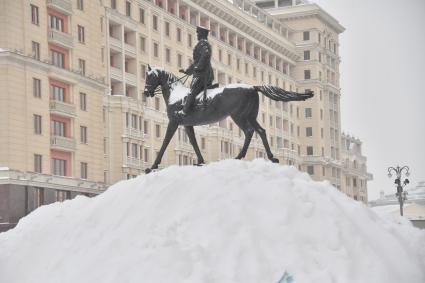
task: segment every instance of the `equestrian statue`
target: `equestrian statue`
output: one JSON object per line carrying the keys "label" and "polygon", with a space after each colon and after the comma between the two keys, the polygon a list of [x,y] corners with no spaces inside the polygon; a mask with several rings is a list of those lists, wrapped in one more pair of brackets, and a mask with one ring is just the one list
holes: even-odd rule
{"label": "equestrian statue", "polygon": [[[253,86],[245,84],[232,84],[220,87],[216,84],[212,86],[213,74],[211,63],[211,47],[207,41],[208,29],[197,27],[198,41],[193,53],[193,64],[186,70],[179,70],[186,74],[181,79],[173,74],[160,68],[148,66],[144,91],[144,95],[148,97],[154,97],[156,93],[161,92],[166,106],[169,121],[162,146],[151,168],[145,170],[147,174],[158,167],[168,145],[179,126],[184,126],[190,142],[197,156],[197,166],[205,163],[197,143],[193,126],[216,123],[230,116],[238,127],[244,132],[245,139],[242,149],[235,158],[240,159],[245,157],[254,132],[258,134],[262,140],[268,159],[275,163],[280,162],[271,152],[266,133],[257,120],[259,105],[259,92],[274,101],[303,101],[314,96],[312,91],[300,93],[285,90],[278,87],[269,85]],[[194,75],[189,89],[184,83],[188,75]]]}

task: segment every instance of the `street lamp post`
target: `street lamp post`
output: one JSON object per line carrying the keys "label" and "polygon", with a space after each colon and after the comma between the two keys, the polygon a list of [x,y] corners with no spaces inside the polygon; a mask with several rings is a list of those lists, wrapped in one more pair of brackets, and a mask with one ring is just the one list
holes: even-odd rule
{"label": "street lamp post", "polygon": [[408,166],[399,167],[398,164],[396,168],[392,167],[388,167],[388,177],[391,178],[392,176],[392,172],[396,174],[396,178],[394,182],[396,185],[397,189],[397,193],[395,194],[399,201],[400,207],[400,215],[403,216],[403,209],[404,201],[407,200],[407,192],[402,190],[408,183],[409,185],[409,180],[406,178],[401,184],[401,179],[403,174],[403,172],[407,178],[410,175]]}

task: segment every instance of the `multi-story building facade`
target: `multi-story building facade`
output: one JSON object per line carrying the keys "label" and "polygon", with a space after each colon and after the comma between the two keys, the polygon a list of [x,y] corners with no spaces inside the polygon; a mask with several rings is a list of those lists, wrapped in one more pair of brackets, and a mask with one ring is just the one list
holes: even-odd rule
{"label": "multi-story building facade", "polygon": [[[326,179],[344,192],[344,167],[341,147],[338,35],[345,29],[317,5],[286,1],[279,1],[270,7],[270,1],[251,1],[162,0],[146,1],[114,0],[92,1],[51,0],[15,1],[8,0],[0,2],[0,86],[3,90],[0,106],[0,176],[0,222],[13,222],[41,204],[69,198],[77,194],[95,195],[117,181],[138,175],[151,165],[161,145],[167,122],[164,103],[160,95],[154,98],[144,98],[143,94],[147,65],[158,66],[174,73],[190,64],[196,39],[195,29],[198,24],[211,30],[209,40],[213,49],[212,62],[216,81],[222,84],[242,82],[255,85],[270,84],[297,91],[312,90],[317,94],[310,101],[285,103],[276,102],[262,96],[258,120],[266,130],[272,150],[282,163],[296,166],[318,180]],[[207,162],[236,156],[243,143],[243,134],[229,118],[214,125],[195,128],[201,150]],[[185,165],[195,163],[195,155],[183,130],[179,129],[164,155],[162,166],[174,164]],[[255,134],[247,156],[248,159],[265,157],[265,152],[260,139]]]}
{"label": "multi-story building facade", "polygon": [[373,178],[371,174],[367,172],[367,158],[362,153],[362,142],[358,139],[342,132],[341,139],[341,158],[343,166],[342,173],[343,178],[341,181],[345,193],[356,200],[359,200],[365,203],[368,203],[367,186],[367,182]]}

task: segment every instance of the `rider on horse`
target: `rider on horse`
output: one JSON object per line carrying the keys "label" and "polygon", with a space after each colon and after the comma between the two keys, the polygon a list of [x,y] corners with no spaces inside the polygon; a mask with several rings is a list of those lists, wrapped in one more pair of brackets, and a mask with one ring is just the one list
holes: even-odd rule
{"label": "rider on horse", "polygon": [[212,85],[212,81],[214,80],[214,76],[211,64],[211,60],[212,52],[211,46],[207,41],[209,30],[205,28],[198,26],[196,31],[197,33],[198,42],[194,49],[193,54],[193,64],[185,70],[181,69],[180,71],[188,75],[193,75],[193,77],[190,88],[190,92],[187,97],[183,110],[179,111],[180,116],[185,116],[189,113],[190,109],[195,101],[197,95],[202,91],[206,92],[207,88]]}

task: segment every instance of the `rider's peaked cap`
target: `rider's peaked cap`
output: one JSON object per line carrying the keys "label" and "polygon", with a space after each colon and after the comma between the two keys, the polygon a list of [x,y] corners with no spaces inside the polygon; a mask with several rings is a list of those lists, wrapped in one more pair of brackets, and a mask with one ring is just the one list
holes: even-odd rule
{"label": "rider's peaked cap", "polygon": [[198,33],[202,35],[207,35],[209,34],[209,30],[206,28],[201,26],[197,26],[196,31]]}

